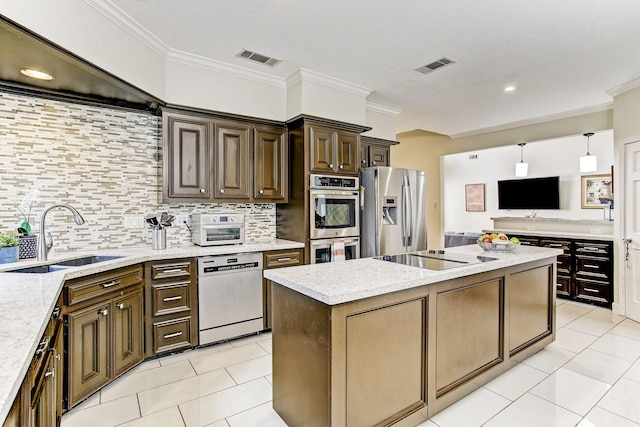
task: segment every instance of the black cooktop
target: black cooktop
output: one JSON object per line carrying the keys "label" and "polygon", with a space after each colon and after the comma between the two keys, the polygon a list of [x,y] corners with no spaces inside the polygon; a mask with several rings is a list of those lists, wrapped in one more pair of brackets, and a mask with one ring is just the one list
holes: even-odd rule
{"label": "black cooktop", "polygon": [[439,250],[428,250],[401,254],[380,256],[375,258],[385,261],[432,270],[442,270],[447,269],[496,260],[497,259],[480,255],[476,256],[463,254],[449,253],[441,249]]}

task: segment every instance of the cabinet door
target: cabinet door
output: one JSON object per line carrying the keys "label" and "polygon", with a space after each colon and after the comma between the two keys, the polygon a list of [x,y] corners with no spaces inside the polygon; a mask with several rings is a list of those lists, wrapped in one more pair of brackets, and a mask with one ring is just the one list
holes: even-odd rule
{"label": "cabinet door", "polygon": [[205,119],[191,118],[184,116],[178,116],[166,115],[165,122],[167,129],[165,136],[165,157],[164,165],[167,169],[164,173],[164,181],[165,195],[169,198],[185,198],[208,199],[210,195],[210,156],[211,122]]}
{"label": "cabinet door", "polygon": [[109,358],[111,353],[109,336],[110,302],[103,302],[69,314],[68,319],[68,386],[68,407],[72,407],[85,397],[109,381]]}
{"label": "cabinet door", "polygon": [[337,132],[337,154],[336,159],[337,167],[335,171],[349,173],[357,173],[359,169],[358,154],[358,135],[353,133],[345,133]]}
{"label": "cabinet door", "polygon": [[310,137],[310,153],[311,157],[310,166],[312,171],[317,172],[334,172],[336,166],[334,156],[334,132],[330,130],[317,127],[309,127]]}
{"label": "cabinet door", "polygon": [[369,167],[369,145],[365,143],[361,142],[359,151],[360,167],[363,168]]}
{"label": "cabinet door", "polygon": [[390,151],[390,147],[371,145],[369,147],[369,160],[368,162],[369,166],[389,166]]}
{"label": "cabinet door", "polygon": [[284,131],[275,129],[271,130],[267,129],[255,129],[254,138],[254,185],[253,198],[257,200],[270,200],[284,202],[287,200],[287,173],[288,169],[287,148],[287,143]]}
{"label": "cabinet door", "polygon": [[55,359],[50,349],[46,354],[47,361],[41,367],[34,380],[34,386],[32,390],[31,405],[31,425],[35,427],[47,427],[56,425],[56,395],[57,387],[56,382]]}
{"label": "cabinet door", "polygon": [[113,324],[114,328],[113,337],[114,340],[113,347],[115,357],[114,366],[114,375],[116,376],[137,363],[143,360],[143,349],[144,345],[143,326],[143,304],[142,289],[133,293],[125,295],[114,300],[113,305]]}
{"label": "cabinet door", "polygon": [[52,352],[55,375],[55,383],[56,387],[55,394],[55,412],[56,424],[58,427],[61,423],[61,419],[63,410],[63,401],[64,393],[63,395],[64,363],[64,337],[62,321],[57,322],[54,344],[52,348]]}
{"label": "cabinet door", "polygon": [[215,172],[214,195],[214,199],[225,199],[248,200],[251,195],[249,186],[250,182],[249,177],[251,161],[250,141],[249,128],[243,125],[229,125],[216,125],[215,154]]}

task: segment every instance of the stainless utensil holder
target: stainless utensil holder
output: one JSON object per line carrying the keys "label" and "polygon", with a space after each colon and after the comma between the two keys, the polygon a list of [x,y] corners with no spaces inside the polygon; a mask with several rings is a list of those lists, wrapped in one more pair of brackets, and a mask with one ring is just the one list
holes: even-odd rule
{"label": "stainless utensil holder", "polygon": [[167,229],[164,228],[160,229],[153,229],[152,232],[152,248],[155,250],[159,250],[166,249],[166,230]]}

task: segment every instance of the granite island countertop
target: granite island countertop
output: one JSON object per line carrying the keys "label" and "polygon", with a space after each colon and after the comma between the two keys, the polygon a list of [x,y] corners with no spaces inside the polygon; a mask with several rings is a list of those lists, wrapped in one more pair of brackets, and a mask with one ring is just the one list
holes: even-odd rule
{"label": "granite island countertop", "polygon": [[260,252],[285,249],[304,248],[303,243],[279,239],[270,242],[204,247],[188,245],[160,250],[154,250],[149,247],[58,253],[52,252],[49,257],[49,261],[60,261],[90,255],[115,255],[121,258],[78,267],[73,267],[45,274],[23,273],[10,273],[5,270],[34,266],[49,263],[25,260],[16,263],[0,264],[0,323],[2,327],[0,334],[0,364],[3,368],[0,374],[0,421],[4,421],[9,412],[30,364],[31,360],[57,301],[59,295],[66,280],[89,275],[148,261],[250,252]]}
{"label": "granite island countertop", "polygon": [[265,270],[264,274],[266,278],[328,305],[335,305],[447,280],[498,269],[560,255],[564,252],[559,249],[532,247],[522,245],[513,252],[508,253],[496,252],[486,252],[477,245],[445,248],[447,253],[492,257],[497,260],[443,270],[430,270],[393,263],[372,258],[366,258],[340,262],[308,265],[269,270]]}

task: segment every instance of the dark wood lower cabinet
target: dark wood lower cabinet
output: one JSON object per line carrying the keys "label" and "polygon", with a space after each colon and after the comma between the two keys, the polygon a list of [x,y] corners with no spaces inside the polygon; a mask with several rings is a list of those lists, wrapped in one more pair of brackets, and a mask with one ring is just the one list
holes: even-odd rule
{"label": "dark wood lower cabinet", "polygon": [[74,280],[65,284],[65,293],[67,300],[65,320],[67,352],[67,388],[65,409],[71,408],[109,382],[140,362],[144,359],[144,328],[143,267],[139,265]]}

